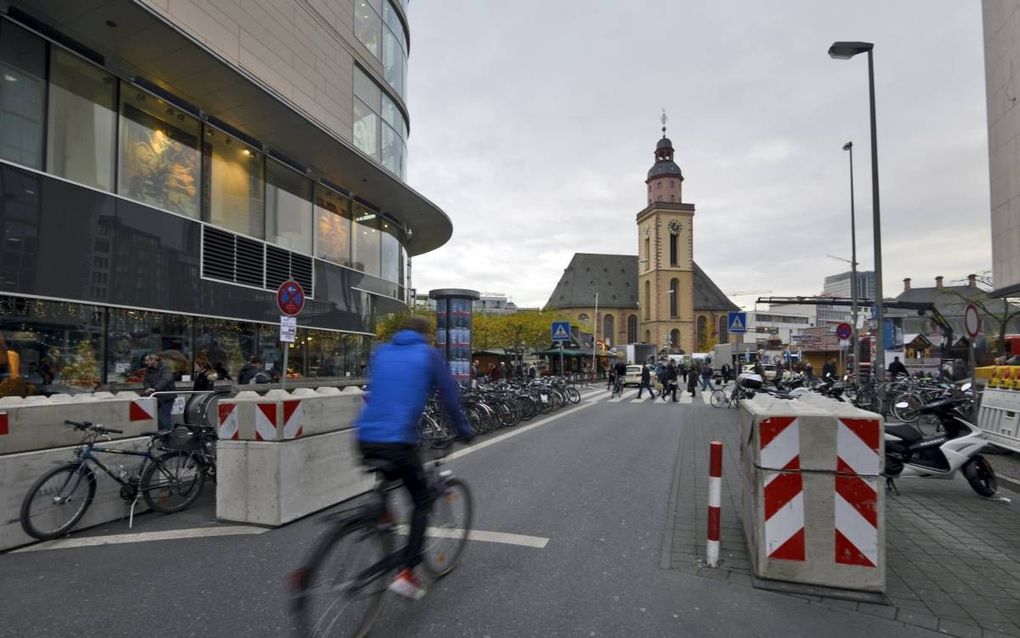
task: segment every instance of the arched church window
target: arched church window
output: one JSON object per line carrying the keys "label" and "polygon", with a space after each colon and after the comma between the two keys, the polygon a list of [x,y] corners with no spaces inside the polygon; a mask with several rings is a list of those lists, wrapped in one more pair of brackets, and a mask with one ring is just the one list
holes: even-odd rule
{"label": "arched church window", "polygon": [[727,316],[720,316],[718,319],[718,327],[719,343],[724,343],[728,342],[728,333]]}
{"label": "arched church window", "polygon": [[678,329],[673,329],[670,333],[670,343],[673,348],[676,349],[680,347],[680,333]]}
{"label": "arched church window", "polygon": [[697,320],[697,337],[698,351],[704,352],[707,348],[708,344],[708,324],[707,319],[704,315],[700,315]]}
{"label": "arched church window", "polygon": [[585,313],[580,313],[578,317],[578,321],[581,323],[587,323],[589,320],[589,316]]}
{"label": "arched church window", "polygon": [[629,343],[633,343],[637,342],[638,326],[638,317],[634,314],[630,314],[627,319],[627,338]]}
{"label": "arched church window", "polygon": [[650,281],[645,281],[644,292],[643,306],[644,318],[646,320],[650,320],[651,292]]}

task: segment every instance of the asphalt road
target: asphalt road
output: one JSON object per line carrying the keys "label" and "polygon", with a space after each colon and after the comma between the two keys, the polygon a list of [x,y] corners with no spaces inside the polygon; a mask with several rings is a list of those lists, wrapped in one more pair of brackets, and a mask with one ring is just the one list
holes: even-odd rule
{"label": "asphalt road", "polygon": [[[660,568],[671,483],[676,469],[680,429],[703,410],[712,410],[698,399],[694,405],[609,403],[603,391],[547,423],[469,452],[449,465],[472,486],[476,509],[475,529],[549,538],[544,549],[491,542],[472,542],[458,571],[432,586],[427,597],[416,604],[388,597],[374,636],[710,636],[857,637],[863,635],[929,636],[933,634],[892,621],[805,602],[795,597],[740,587]],[[292,632],[284,580],[322,529],[315,516],[259,535],[210,537],[0,554],[0,636],[287,636]],[[173,526],[173,517],[146,516],[135,526],[140,530]],[[126,534],[126,524],[118,521],[89,534]]]}

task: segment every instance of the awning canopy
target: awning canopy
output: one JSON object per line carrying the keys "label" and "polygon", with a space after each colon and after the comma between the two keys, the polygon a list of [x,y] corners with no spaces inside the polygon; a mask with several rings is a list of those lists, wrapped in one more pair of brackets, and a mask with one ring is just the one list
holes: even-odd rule
{"label": "awning canopy", "polygon": [[405,246],[411,256],[427,253],[445,244],[452,235],[452,222],[441,209],[314,118],[314,114],[303,113],[279,91],[251,73],[227,63],[221,55],[170,23],[143,3],[130,0],[11,0],[9,4],[44,22],[103,56],[108,69],[122,77],[138,78],[201,108],[202,112],[259,141],[267,148],[307,167],[312,177],[329,181],[372,204],[411,231]]}

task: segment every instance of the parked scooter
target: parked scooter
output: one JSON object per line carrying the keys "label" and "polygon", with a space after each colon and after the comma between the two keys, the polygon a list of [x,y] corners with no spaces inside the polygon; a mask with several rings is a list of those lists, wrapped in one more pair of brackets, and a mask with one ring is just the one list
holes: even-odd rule
{"label": "parked scooter", "polygon": [[921,407],[918,413],[934,415],[940,421],[943,430],[927,436],[915,426],[907,423],[885,426],[885,473],[888,489],[898,493],[893,479],[909,477],[951,479],[959,469],[974,490],[981,496],[990,497],[997,493],[997,481],[992,467],[980,453],[987,443],[981,430],[967,420],[965,410],[974,403],[969,384],[965,384],[961,389]]}

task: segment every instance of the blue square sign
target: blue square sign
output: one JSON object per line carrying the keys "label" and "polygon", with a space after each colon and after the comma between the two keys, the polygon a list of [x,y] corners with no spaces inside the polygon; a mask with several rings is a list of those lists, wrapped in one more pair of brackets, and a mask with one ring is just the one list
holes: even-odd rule
{"label": "blue square sign", "polygon": [[566,342],[570,341],[570,325],[568,321],[555,321],[557,322],[552,322],[551,327],[552,340],[557,341]]}
{"label": "blue square sign", "polygon": [[746,312],[730,311],[728,314],[728,332],[736,334],[745,333],[746,331]]}

